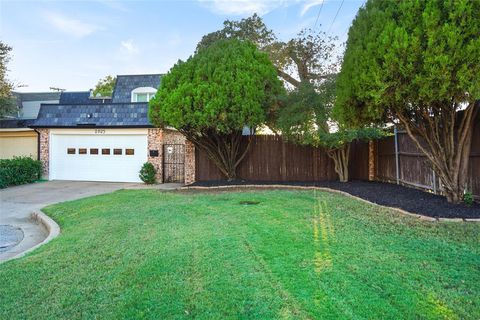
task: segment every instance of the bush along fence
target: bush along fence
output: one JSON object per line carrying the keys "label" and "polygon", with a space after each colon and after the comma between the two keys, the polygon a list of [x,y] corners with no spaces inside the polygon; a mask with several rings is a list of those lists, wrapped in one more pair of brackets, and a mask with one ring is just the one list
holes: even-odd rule
{"label": "bush along fence", "polygon": [[[349,167],[351,180],[381,181],[406,185],[430,191],[439,194],[443,193],[441,183],[425,157],[405,132],[399,131],[395,135],[371,142],[354,141],[351,146]],[[286,182],[313,181],[330,181],[337,180],[333,162],[323,149],[305,146],[300,146],[285,142],[279,136],[254,136],[248,154],[238,167],[237,174],[240,179],[252,181]],[[476,125],[474,132],[470,157],[468,191],[472,193],[476,199],[480,199],[480,125]],[[196,149],[196,181],[208,181],[225,179],[220,172],[204,153]]]}
{"label": "bush along fence", "polygon": [[29,157],[17,157],[12,159],[4,159],[0,160],[0,188],[5,188],[9,186],[30,183],[40,179],[42,170],[42,163],[38,160],[34,160]]}

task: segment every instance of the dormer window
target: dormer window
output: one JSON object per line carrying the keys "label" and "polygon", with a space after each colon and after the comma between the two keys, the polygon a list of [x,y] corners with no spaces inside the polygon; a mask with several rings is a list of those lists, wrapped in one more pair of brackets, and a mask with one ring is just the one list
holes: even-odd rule
{"label": "dormer window", "polygon": [[133,90],[132,89],[131,96],[131,102],[148,102],[153,98],[156,93],[157,89],[150,87],[140,87]]}

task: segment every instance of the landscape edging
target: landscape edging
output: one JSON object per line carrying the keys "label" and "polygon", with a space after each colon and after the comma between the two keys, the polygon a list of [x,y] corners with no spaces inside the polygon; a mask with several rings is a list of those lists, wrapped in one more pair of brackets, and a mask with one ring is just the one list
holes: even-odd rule
{"label": "landscape edging", "polygon": [[480,223],[480,219],[470,218],[436,218],[419,214],[409,212],[400,208],[392,207],[387,206],[372,202],[343,191],[338,190],[324,187],[310,186],[299,186],[279,185],[275,185],[236,185],[214,186],[188,186],[180,187],[179,190],[201,190],[218,189],[241,188],[256,188],[289,189],[297,189],[310,190],[314,189],[339,194],[353,198],[362,202],[379,206],[385,208],[389,209],[394,210],[402,214],[414,217],[424,221],[437,222],[476,222]]}
{"label": "landscape edging", "polygon": [[41,242],[30,248],[2,262],[4,262],[22,257],[32,251],[49,242],[55,238],[60,234],[60,228],[58,224],[51,218],[41,211],[35,211],[30,214],[31,219],[42,225],[48,233],[47,237]]}

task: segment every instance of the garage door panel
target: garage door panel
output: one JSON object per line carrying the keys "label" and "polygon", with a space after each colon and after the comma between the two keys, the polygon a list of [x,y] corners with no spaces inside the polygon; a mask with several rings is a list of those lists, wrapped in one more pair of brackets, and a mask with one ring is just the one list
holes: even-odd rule
{"label": "garage door panel", "polygon": [[[147,159],[147,135],[53,135],[51,141],[51,169],[50,173],[52,179],[65,180],[102,181],[137,182],[141,182],[138,176],[140,168]],[[121,155],[114,154],[114,149],[121,149]],[[127,149],[134,150],[134,154],[130,155],[126,154]],[[102,154],[102,149],[110,150],[110,154]],[[79,149],[87,149],[85,154],[79,154]],[[97,149],[98,154],[93,154],[91,149]],[[74,150],[74,154],[68,154],[69,149]]]}

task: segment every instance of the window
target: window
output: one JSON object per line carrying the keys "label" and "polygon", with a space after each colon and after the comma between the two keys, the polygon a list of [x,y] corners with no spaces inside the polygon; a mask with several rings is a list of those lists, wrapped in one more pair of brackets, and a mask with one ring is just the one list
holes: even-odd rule
{"label": "window", "polygon": [[156,92],[156,89],[151,87],[140,87],[133,90],[132,89],[131,96],[131,102],[147,102],[151,100],[154,96]]}
{"label": "window", "polygon": [[150,94],[146,93],[137,93],[136,96],[136,102],[148,102],[150,99]]}
{"label": "window", "polygon": [[126,155],[134,155],[134,149],[126,149],[125,152]]}
{"label": "window", "polygon": [[106,148],[102,149],[102,155],[110,155],[110,149]]}
{"label": "window", "polygon": [[116,155],[122,155],[122,149],[114,149],[113,154]]}
{"label": "window", "polygon": [[67,154],[75,154],[76,153],[76,149],[74,148],[67,148]]}
{"label": "window", "polygon": [[90,150],[90,154],[93,155],[98,155],[98,149],[96,148],[91,148]]}
{"label": "window", "polygon": [[79,148],[79,154],[87,154],[87,149],[85,148]]}

